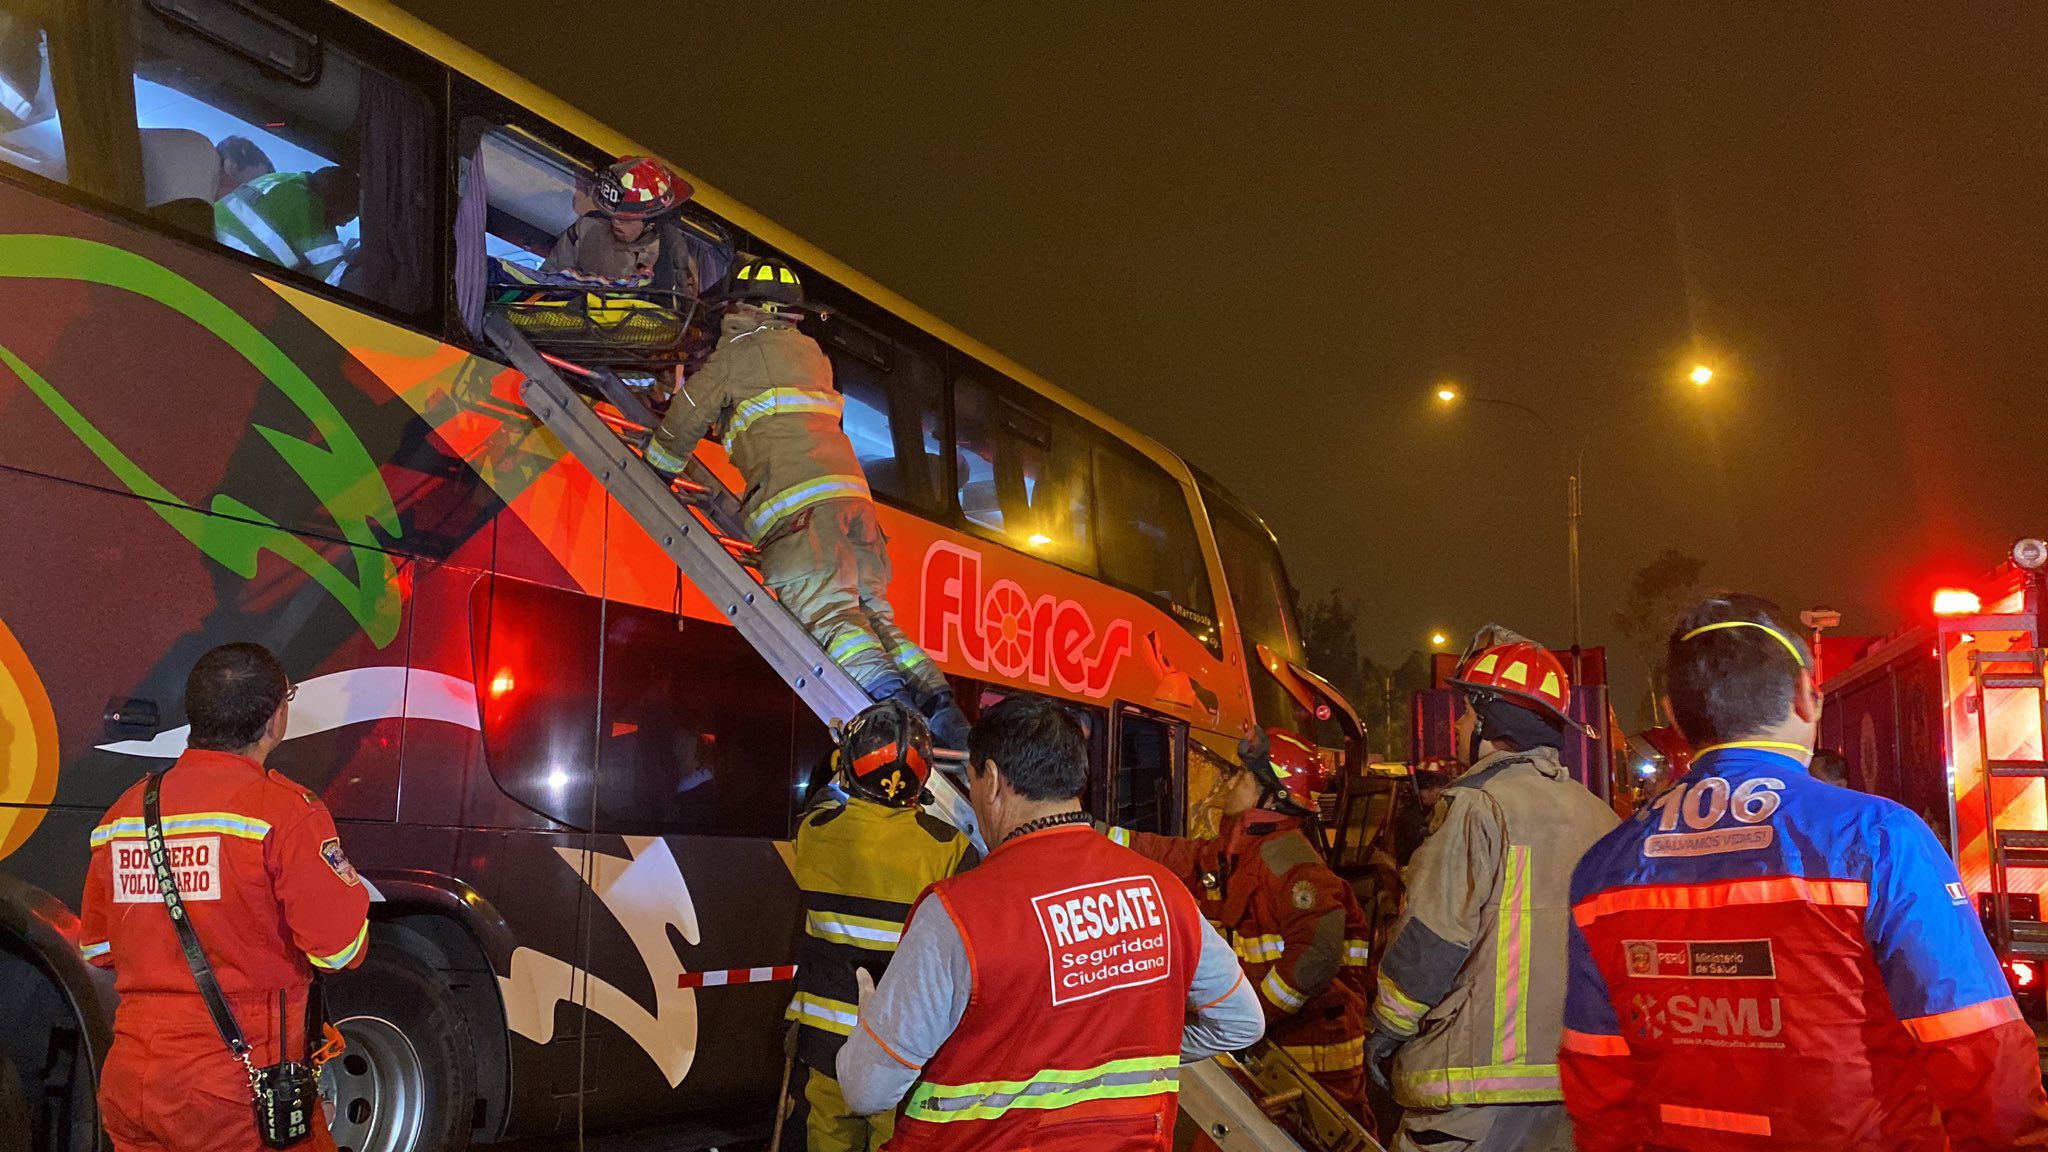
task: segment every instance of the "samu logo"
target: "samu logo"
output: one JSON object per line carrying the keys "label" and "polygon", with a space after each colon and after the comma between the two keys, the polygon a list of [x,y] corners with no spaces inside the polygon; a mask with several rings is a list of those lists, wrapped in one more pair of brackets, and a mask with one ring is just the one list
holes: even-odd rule
{"label": "samu logo", "polygon": [[1639,1035],[1647,1039],[1661,1039],[1667,1031],[1681,1038],[1678,1043],[1728,1041],[1770,1040],[1783,1031],[1782,1004],[1778,998],[1693,996],[1680,994],[1665,998],[1639,993],[1632,998],[1630,1015]]}

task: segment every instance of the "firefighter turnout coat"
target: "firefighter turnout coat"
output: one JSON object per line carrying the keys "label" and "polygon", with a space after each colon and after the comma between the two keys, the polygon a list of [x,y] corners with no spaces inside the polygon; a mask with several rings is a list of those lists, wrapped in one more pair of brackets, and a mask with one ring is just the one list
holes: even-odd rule
{"label": "firefighter turnout coat", "polygon": [[1566,1097],[1580,1149],[1976,1150],[2048,1147],[2048,1118],[2034,1042],[1982,931],[1977,909],[1935,836],[1918,816],[1894,802],[1812,779],[1800,761],[1767,746],[1739,743],[1703,750],[1689,772],[1588,853],[1574,877],[1570,988],[1563,1048]]}
{"label": "firefighter turnout coat", "polygon": [[1235,950],[1267,1017],[1269,1038],[1303,1066],[1341,1091],[1356,1087],[1362,1073],[1365,1024],[1364,975],[1370,930],[1348,885],[1331,872],[1303,832],[1300,820],[1270,811],[1256,810],[1224,818],[1215,839],[1186,839],[1111,828],[1111,838],[1170,868],[1200,900],[1205,913]]}
{"label": "firefighter turnout coat", "polygon": [[[230,753],[190,749],[163,777],[161,802],[166,851],[193,927],[260,1067],[305,1056],[305,998],[313,972],[350,968],[362,962],[367,942],[368,893],[344,854],[329,811],[313,794],[253,761]],[[261,1147],[251,1114],[248,1077],[216,1031],[157,888],[144,837],[142,782],[122,794],[91,834],[91,853],[81,917],[80,947],[88,962],[113,969],[121,999],[115,1018],[115,1038],[100,1082],[105,1125],[117,1148],[232,1149]],[[331,1147],[324,1125],[315,1125],[313,1147]]]}
{"label": "firefighter turnout coat", "polygon": [[1373,1025],[1404,1040],[1394,1060],[1394,1098],[1406,1108],[1439,1110],[1468,1105],[1556,1102],[1562,1098],[1557,1061],[1566,985],[1565,955],[1571,871],[1585,851],[1618,822],[1613,812],[1567,775],[1552,748],[1489,755],[1448,787],[1432,814],[1432,832],[1416,852],[1406,874],[1406,905],[1381,964]]}
{"label": "firefighter turnout coat", "polygon": [[675,396],[648,450],[649,460],[672,471],[679,470],[698,442],[715,428],[747,486],[741,509],[746,527],[757,543],[770,537],[779,526],[804,509],[834,499],[870,500],[870,491],[854,449],[842,427],[843,397],[834,389],[831,364],[815,340],[801,333],[789,318],[741,306],[725,316],[715,351]]}
{"label": "firefighter turnout coat", "polygon": [[857,1022],[856,968],[864,968],[879,982],[900,941],[912,904],[927,887],[972,865],[979,857],[968,838],[953,826],[919,809],[891,807],[856,796],[819,806],[803,818],[796,836],[793,871],[803,899],[805,923],[794,996],[787,1015],[801,1026],[798,1057],[810,1068],[832,1075],[840,1046]]}

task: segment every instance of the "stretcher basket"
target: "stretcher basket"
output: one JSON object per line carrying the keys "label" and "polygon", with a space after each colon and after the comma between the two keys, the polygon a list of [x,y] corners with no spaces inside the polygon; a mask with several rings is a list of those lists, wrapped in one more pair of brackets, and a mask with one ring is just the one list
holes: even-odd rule
{"label": "stretcher basket", "polygon": [[714,337],[703,329],[701,301],[684,292],[654,288],[646,281],[621,281],[536,273],[516,265],[494,261],[486,299],[486,309],[501,315],[537,348],[575,363],[622,368],[659,368],[682,363],[696,346]]}

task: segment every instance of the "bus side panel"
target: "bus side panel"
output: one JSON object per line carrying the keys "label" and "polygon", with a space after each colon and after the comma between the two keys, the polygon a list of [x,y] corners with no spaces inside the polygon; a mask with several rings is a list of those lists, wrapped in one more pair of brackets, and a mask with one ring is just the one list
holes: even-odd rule
{"label": "bus side panel", "polygon": [[[327,799],[339,815],[390,820],[395,812],[399,716],[405,679],[403,642],[378,646],[365,637],[349,613],[297,568],[265,553],[248,579],[212,562],[165,523],[157,504],[81,486],[0,470],[0,532],[18,543],[0,581],[0,615],[41,677],[55,710],[61,762],[53,803],[99,812],[150,769],[167,763],[183,747],[182,682],[199,654],[228,641],[260,641],[277,652],[300,687],[291,736],[271,764]],[[156,727],[118,728],[104,714],[133,700],[156,708]],[[337,564],[344,548],[329,541],[298,540],[306,556]],[[237,526],[205,515],[194,522],[202,533],[232,532]],[[402,587],[392,591],[402,629],[405,603]]]}
{"label": "bus side panel", "polygon": [[455,555],[505,507],[500,495],[463,464],[451,436],[487,453],[532,433],[530,416],[491,397],[504,369],[345,306],[263,279],[232,259],[0,182],[0,350],[0,428],[0,464],[258,519],[292,530],[347,540],[368,572],[343,571],[366,629],[383,637],[395,632],[374,589],[396,573],[369,549],[385,548],[444,558]]}

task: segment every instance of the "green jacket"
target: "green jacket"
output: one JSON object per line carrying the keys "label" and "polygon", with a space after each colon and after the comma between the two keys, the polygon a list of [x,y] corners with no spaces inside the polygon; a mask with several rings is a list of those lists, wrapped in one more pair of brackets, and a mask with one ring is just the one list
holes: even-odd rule
{"label": "green jacket", "polygon": [[1568,775],[1551,748],[1528,752],[1489,755],[1451,785],[1432,813],[1432,830],[1413,857],[1406,874],[1407,902],[1381,965],[1373,1019],[1375,1029],[1406,1039],[1395,1057],[1394,1095],[1405,1108],[1443,1109],[1456,1105],[1561,1101],[1557,1053],[1562,1036],[1572,871],[1583,854],[1619,821],[1613,812]]}
{"label": "green jacket", "polygon": [[326,219],[326,207],[312,189],[308,172],[280,172],[254,177],[215,204],[216,240],[226,245],[288,269],[304,272],[325,282],[343,265],[346,248]]}

